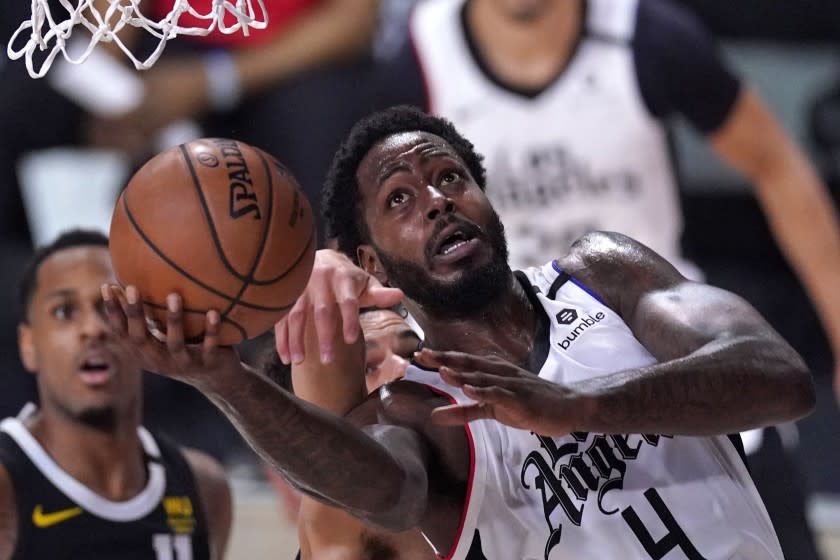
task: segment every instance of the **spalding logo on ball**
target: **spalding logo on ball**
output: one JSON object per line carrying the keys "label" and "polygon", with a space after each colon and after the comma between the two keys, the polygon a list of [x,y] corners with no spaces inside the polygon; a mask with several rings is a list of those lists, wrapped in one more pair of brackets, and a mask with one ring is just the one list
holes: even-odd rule
{"label": "spalding logo on ball", "polygon": [[231,139],[200,139],[169,149],[151,159],[133,176],[119,198],[111,221],[110,248],[115,274],[122,285],[136,285],[150,314],[165,326],[167,294],[178,293],[184,300],[184,333],[192,342],[202,339],[206,311],[216,309],[221,314],[220,343],[229,346],[267,331],[289,310],[305,287],[312,269],[317,241],[310,205],[294,178],[282,164],[261,150]]}

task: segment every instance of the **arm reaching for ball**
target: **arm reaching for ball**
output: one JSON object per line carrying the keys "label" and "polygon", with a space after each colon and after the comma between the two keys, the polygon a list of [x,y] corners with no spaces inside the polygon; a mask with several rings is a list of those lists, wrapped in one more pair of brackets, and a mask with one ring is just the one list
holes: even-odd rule
{"label": "arm reaching for ball", "polygon": [[574,431],[605,433],[661,433],[697,436],[729,433],[795,420],[810,412],[814,404],[814,388],[803,359],[745,301],[730,292],[684,279],[670,264],[643,245],[619,234],[591,233],[578,240],[568,255],[557,260],[560,267],[597,294],[605,304],[619,314],[639,341],[660,362],[646,367],[629,369],[564,385],[543,380],[502,359],[451,352],[421,351],[416,358],[425,367],[439,368],[444,381],[459,387],[475,402],[434,411],[436,421],[453,424],[488,418],[547,436],[558,436]]}
{"label": "arm reaching for ball", "polygon": [[122,292],[114,286],[103,286],[103,296],[115,341],[137,357],[141,367],[193,385],[205,394],[226,414],[255,450],[298,489],[325,502],[346,510],[364,521],[392,530],[403,530],[418,526],[426,514],[428,483],[427,471],[428,441],[418,431],[403,426],[378,424],[377,400],[371,399],[354,414],[357,426],[301,400],[279,388],[272,382],[240,362],[234,349],[217,345],[220,318],[217,311],[207,312],[206,335],[201,345],[185,344],[182,324],[183,312],[180,297],[172,293],[167,299],[168,308],[165,341],[148,334],[139,291],[130,285]]}

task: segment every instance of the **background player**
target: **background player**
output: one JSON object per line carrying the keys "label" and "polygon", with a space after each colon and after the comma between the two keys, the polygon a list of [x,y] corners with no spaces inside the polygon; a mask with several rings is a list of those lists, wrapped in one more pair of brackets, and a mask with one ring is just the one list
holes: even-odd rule
{"label": "background player", "polygon": [[[813,407],[813,387],[803,362],[746,303],[729,293],[685,280],[673,267],[642,245],[617,234],[591,234],[577,243],[569,254],[520,276],[509,271],[502,225],[483,193],[484,171],[471,146],[447,123],[412,110],[394,109],[359,122],[335,160],[328,185],[327,216],[343,252],[358,256],[366,271],[316,267],[309,285],[279,330],[281,357],[331,361],[340,331],[352,342],[359,307],[384,294],[380,282],[400,287],[432,346],[471,353],[421,351],[422,364],[441,366],[441,375],[464,391],[446,387],[439,375],[410,366],[406,379],[389,385],[341,420],[286,393],[241,364],[233,351],[217,348],[220,314],[209,311],[201,348],[184,344],[180,297],[170,295],[166,343],[148,335],[139,292],[130,285],[124,293],[102,287],[111,322],[121,344],[142,356],[145,367],[193,384],[218,404],[251,443],[298,487],[365,520],[396,531],[419,526],[438,553],[459,560],[480,553],[492,560],[541,556],[549,552],[604,557],[660,557],[675,548],[699,558],[782,558],[775,534],[733,443],[719,434],[796,418]],[[454,401],[472,413],[492,411],[498,421],[444,428],[428,420],[462,420],[464,408],[439,407]],[[314,316],[321,352],[303,351],[304,327]],[[669,536],[656,542],[638,514],[665,522]],[[648,434],[628,439],[600,434]],[[692,457],[675,466],[674,457]],[[283,328],[292,335],[284,346]],[[462,383],[474,378],[479,388]]]}
{"label": "background player", "polygon": [[[415,530],[394,534],[366,525],[348,513],[308,497],[303,497],[298,518],[298,528],[302,560],[316,560],[322,558],[386,558],[394,560],[434,560],[434,553],[420,533]],[[359,321],[364,343],[364,382],[366,393],[373,393],[384,385],[402,379],[412,355],[419,349],[420,339],[399,312],[393,309],[368,308],[361,311]],[[342,416],[364,399],[357,398],[363,379],[360,375],[352,376],[341,365],[353,364],[354,356],[349,356],[333,358],[337,368],[336,376],[342,373],[356,382],[357,388],[348,391],[346,383],[323,383],[323,375],[308,375],[303,367],[294,367],[292,371],[295,395]]]}
{"label": "background player", "polygon": [[5,419],[0,426],[0,559],[111,558],[162,560],[223,558],[231,523],[231,497],[221,466],[202,453],[180,449],[166,439],[151,436],[141,425],[141,371],[135,358],[115,344],[105,317],[100,285],[114,280],[106,238],[98,233],[73,231],[38,251],[24,274],[21,289],[22,315],[19,330],[20,356],[26,368],[36,376],[40,403],[18,418]]}
{"label": "background player", "polygon": [[[364,376],[348,374],[340,365],[351,365],[356,358],[351,351],[348,356],[334,357],[337,375],[346,374],[340,383],[316,383],[323,379],[323,375],[307,375],[304,368],[284,365],[274,350],[260,370],[278,385],[304,399],[339,415],[344,415],[364,399],[360,392],[372,393],[384,385],[402,378],[413,354],[420,347],[420,339],[408,324],[402,314],[394,309],[365,308],[361,311],[359,319],[365,350]],[[434,560],[432,550],[419,532],[412,531],[396,534],[366,525],[346,512],[305,496],[301,499],[274,470],[269,470],[269,477],[282,502],[296,505],[291,519],[297,521],[301,549],[300,558],[305,560],[325,558],[387,558],[391,560]],[[319,258],[337,256],[322,253]],[[339,257],[349,264],[347,257]]]}

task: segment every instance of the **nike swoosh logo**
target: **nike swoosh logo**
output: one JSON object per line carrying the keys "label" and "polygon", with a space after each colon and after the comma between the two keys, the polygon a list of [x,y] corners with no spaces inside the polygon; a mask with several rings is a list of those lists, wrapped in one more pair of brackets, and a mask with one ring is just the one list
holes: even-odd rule
{"label": "nike swoosh logo", "polygon": [[42,506],[38,504],[33,511],[32,516],[32,521],[35,526],[39,528],[46,528],[60,523],[82,514],[83,512],[82,507],[76,507],[62,510],[50,513],[43,513]]}

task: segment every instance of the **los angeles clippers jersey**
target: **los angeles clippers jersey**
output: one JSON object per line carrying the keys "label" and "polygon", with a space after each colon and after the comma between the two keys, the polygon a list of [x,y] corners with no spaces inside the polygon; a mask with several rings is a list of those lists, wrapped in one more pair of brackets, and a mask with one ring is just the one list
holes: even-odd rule
{"label": "los angeles clippers jersey", "polygon": [[636,20],[637,0],[586,0],[585,29],[565,69],[551,85],[535,95],[512,91],[493,80],[472,51],[461,19],[464,0],[426,0],[417,4],[410,23],[411,36],[426,86],[429,111],[448,118],[485,158],[488,179],[487,192],[508,233],[511,268],[518,269],[541,264],[547,255],[564,255],[571,243],[587,231],[602,230],[618,231],[646,244],[690,276],[698,277],[697,269],[681,259],[680,240],[683,224],[678,192],[664,127],[648,112],[640,95],[631,45]]}
{"label": "los angeles clippers jersey", "polygon": [[[783,556],[769,517],[732,439],[728,437],[688,437],[659,434],[619,434],[573,433],[563,437],[546,437],[489,420],[469,423],[468,432],[472,454],[472,469],[459,538],[451,551],[438,551],[446,560],[561,560],[570,559],[673,560],[781,560]],[[552,263],[517,274],[536,308],[543,311],[537,339],[538,356],[530,369],[546,380],[566,384],[598,377],[621,370],[652,365],[656,359],[638,342],[622,319],[583,286]],[[460,390],[444,384],[437,373],[410,366],[405,379],[426,384],[456,403],[470,402]]]}
{"label": "los angeles clippers jersey", "polygon": [[128,501],[114,502],[101,497],[72,477],[53,461],[18,418],[9,418],[0,422],[0,461],[9,473],[14,486],[18,523],[18,536],[12,560],[48,559],[157,560],[210,560],[207,527],[191,469],[181,452],[173,445],[162,439],[156,439],[141,427],[137,431],[147,459],[148,483],[140,493]]}

